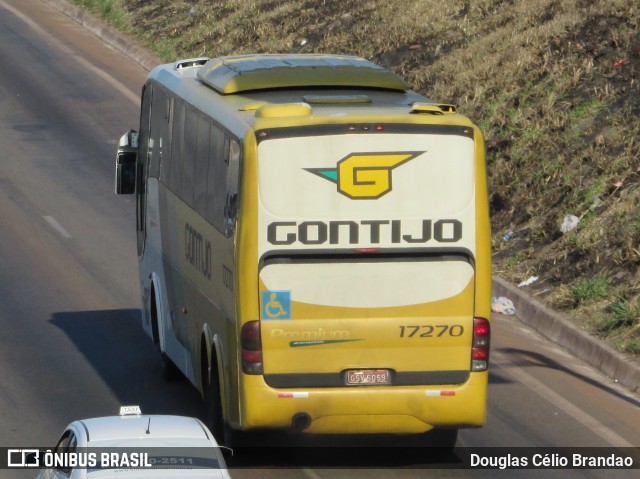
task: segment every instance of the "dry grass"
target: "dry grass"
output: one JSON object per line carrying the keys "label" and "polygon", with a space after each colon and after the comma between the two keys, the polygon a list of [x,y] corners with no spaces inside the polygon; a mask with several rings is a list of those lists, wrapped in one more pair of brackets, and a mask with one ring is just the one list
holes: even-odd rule
{"label": "dry grass", "polygon": [[[576,318],[587,316],[592,319],[583,323],[613,340],[616,346],[638,354],[640,321],[637,317],[604,334],[598,324],[612,324],[610,305],[622,300],[636,305],[640,283],[640,86],[640,7],[636,0],[437,0],[361,1],[345,0],[192,0],[75,0],[109,19],[114,25],[133,34],[168,62],[180,57],[215,56],[253,52],[326,52],[361,55],[387,67],[409,80],[415,89],[437,101],[455,104],[482,127],[487,141],[496,272],[517,283],[533,275],[542,278],[529,289],[548,304]],[[575,302],[575,291],[584,281],[608,277],[607,297]],[[567,213],[580,217],[578,229],[562,236],[558,228]],[[511,240],[502,240],[507,231],[515,232]]]}

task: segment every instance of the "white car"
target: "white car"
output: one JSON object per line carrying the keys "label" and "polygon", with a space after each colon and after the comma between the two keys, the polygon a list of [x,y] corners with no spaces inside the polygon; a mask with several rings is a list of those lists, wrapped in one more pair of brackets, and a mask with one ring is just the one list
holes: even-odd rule
{"label": "white car", "polygon": [[147,478],[151,479],[182,478],[199,478],[230,479],[223,457],[213,435],[201,421],[195,418],[167,415],[142,415],[139,406],[122,407],[119,416],[102,417],[75,421],[69,424],[61,436],[54,450],[41,453],[39,460],[42,469],[37,479],[70,479]]}

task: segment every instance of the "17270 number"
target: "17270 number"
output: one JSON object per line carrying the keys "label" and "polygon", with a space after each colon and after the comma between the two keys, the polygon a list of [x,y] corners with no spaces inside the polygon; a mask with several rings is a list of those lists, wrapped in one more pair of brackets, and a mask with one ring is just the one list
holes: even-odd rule
{"label": "17270 number", "polygon": [[464,332],[464,327],[461,325],[400,325],[400,337],[403,338],[419,337],[423,338],[440,337],[447,335],[454,337],[460,337]]}

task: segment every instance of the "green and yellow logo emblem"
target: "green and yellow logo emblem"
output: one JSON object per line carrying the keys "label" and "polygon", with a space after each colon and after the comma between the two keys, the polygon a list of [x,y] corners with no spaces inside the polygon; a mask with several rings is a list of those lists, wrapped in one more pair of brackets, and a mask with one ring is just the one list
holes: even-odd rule
{"label": "green and yellow logo emblem", "polygon": [[336,184],[338,192],[352,199],[378,199],[392,190],[392,170],[425,152],[395,152],[393,153],[354,153],[350,154],[338,162],[337,168],[310,168],[305,170],[332,182]]}

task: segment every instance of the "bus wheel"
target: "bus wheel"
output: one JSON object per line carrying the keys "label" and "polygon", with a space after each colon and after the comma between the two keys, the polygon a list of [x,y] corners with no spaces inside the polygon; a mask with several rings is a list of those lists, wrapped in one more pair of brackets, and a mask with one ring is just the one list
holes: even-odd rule
{"label": "bus wheel", "polygon": [[165,353],[161,353],[162,365],[162,375],[165,381],[171,382],[176,381],[182,378],[182,374],[178,367],[172,361]]}
{"label": "bus wheel", "polygon": [[219,444],[225,445],[225,426],[223,417],[221,399],[219,379],[215,362],[211,366],[211,376],[207,385],[204,396],[206,415],[206,421],[208,426]]}

